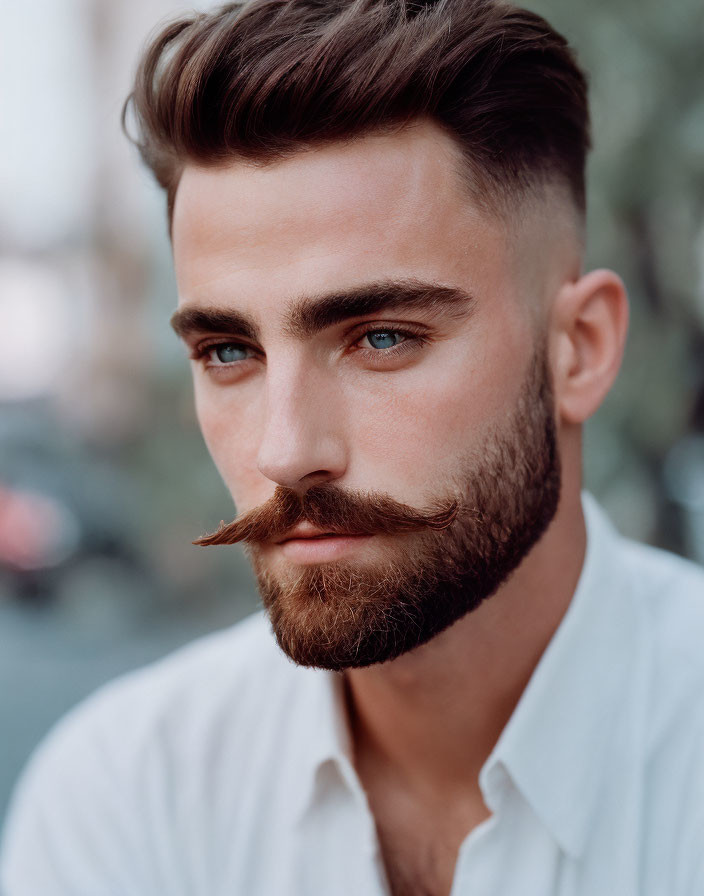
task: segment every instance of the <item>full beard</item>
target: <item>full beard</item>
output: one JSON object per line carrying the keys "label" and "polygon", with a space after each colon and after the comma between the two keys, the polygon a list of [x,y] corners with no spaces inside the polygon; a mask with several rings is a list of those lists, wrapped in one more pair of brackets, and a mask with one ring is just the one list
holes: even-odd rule
{"label": "full beard", "polygon": [[[247,534],[236,533],[230,540],[246,540],[264,605],[280,648],[297,664],[339,671],[388,661],[425,643],[477,607],[503,584],[541,537],[557,512],[561,484],[552,392],[545,351],[535,357],[518,401],[506,418],[473,453],[459,473],[457,493],[442,497],[426,514],[381,495],[354,495],[331,484],[313,487],[302,498],[290,489],[276,489],[281,532],[303,518],[326,530],[385,534],[398,533],[384,560],[337,562],[301,567],[277,574],[266,565],[263,532],[256,529],[256,510],[247,516],[253,522]],[[405,527],[394,523],[394,512],[411,520]]]}

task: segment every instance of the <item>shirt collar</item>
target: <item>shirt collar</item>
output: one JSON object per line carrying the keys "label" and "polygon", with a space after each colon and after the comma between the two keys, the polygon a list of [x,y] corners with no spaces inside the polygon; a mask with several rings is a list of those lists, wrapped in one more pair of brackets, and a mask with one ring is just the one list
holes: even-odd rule
{"label": "shirt collar", "polygon": [[587,529],[587,550],[579,582],[568,609],[539,662],[510,719],[482,771],[485,785],[489,787],[494,769],[503,770],[564,851],[576,858],[582,854],[600,795],[600,781],[607,765],[616,721],[627,724],[637,709],[630,698],[635,691],[629,685],[635,673],[636,647],[641,641],[636,630],[638,621],[622,568],[622,558],[617,546],[620,537],[590,495],[582,495]]}
{"label": "shirt collar", "polygon": [[353,751],[344,690],[343,674],[313,669],[302,669],[298,672],[310,678],[303,689],[306,698],[297,715],[297,730],[303,734],[297,766],[299,770],[293,806],[296,817],[300,818],[320,798],[322,788],[330,784],[330,776],[326,771],[336,774],[338,779],[362,799],[364,795],[353,767]]}
{"label": "shirt collar", "polygon": [[[592,497],[584,493],[583,498],[587,532],[587,546],[583,567],[571,604],[548,645],[501,736],[481,770],[479,782],[487,804],[494,810],[507,776],[564,851],[577,858],[583,850],[599,796],[599,782],[608,757],[610,737],[616,717],[629,709],[628,684],[635,663],[636,619],[619,566],[618,535]],[[300,730],[306,732],[303,761],[297,790],[296,811],[302,814],[313,805],[323,783],[330,780],[323,770],[332,768],[343,784],[361,800],[365,800],[353,767],[353,756],[341,674],[301,669],[310,679]]]}

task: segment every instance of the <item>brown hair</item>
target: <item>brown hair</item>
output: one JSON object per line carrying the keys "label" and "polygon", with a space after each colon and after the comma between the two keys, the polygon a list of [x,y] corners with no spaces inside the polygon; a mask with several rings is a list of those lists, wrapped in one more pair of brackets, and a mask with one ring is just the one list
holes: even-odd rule
{"label": "brown hair", "polygon": [[549,180],[567,185],[579,210],[584,210],[584,165],[590,142],[586,80],[564,38],[535,13],[490,0],[251,0],[186,17],[164,27],[146,48],[123,112],[123,121],[132,107],[138,131],[134,141],[167,196],[169,221],[181,172],[185,163],[214,164],[234,157],[270,161],[323,142],[343,140],[424,118],[433,119],[458,141],[473,177],[490,200],[507,200]]}

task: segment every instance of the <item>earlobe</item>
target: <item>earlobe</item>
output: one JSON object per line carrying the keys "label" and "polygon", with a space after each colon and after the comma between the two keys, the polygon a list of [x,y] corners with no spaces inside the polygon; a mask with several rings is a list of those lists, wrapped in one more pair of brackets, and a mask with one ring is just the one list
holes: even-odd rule
{"label": "earlobe", "polygon": [[578,424],[583,422],[597,410],[614,382],[622,360],[628,325],[628,305],[626,292],[623,282],[614,272],[607,270],[596,270],[582,276],[576,281],[564,284],[553,305],[552,322],[554,391],[557,413],[564,423]]}

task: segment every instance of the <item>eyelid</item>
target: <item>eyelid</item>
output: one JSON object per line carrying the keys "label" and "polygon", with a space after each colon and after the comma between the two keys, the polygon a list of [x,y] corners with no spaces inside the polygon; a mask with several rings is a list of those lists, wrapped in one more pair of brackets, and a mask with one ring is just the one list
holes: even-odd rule
{"label": "eyelid", "polygon": [[[386,324],[382,325],[378,324],[370,326],[367,324],[362,331],[357,333],[352,339],[351,354],[371,370],[384,371],[394,371],[406,358],[410,361],[426,345],[433,339],[426,328],[421,329],[408,325],[398,326]],[[396,333],[405,337],[399,344],[383,349],[379,349],[363,346],[359,344],[365,337],[374,332],[387,332]]]}
{"label": "eyelid", "polygon": [[384,331],[396,332],[402,335],[415,336],[421,336],[426,335],[430,332],[427,327],[417,324],[407,322],[381,321],[373,320],[375,321],[366,321],[356,324],[347,331],[346,336],[352,339],[356,338],[359,339],[371,332]]}
{"label": "eyelid", "polygon": [[189,358],[192,360],[199,360],[205,357],[209,351],[218,346],[227,345],[236,345],[251,351],[255,354],[260,353],[260,350],[243,339],[222,337],[210,337],[197,342],[189,348]]}

